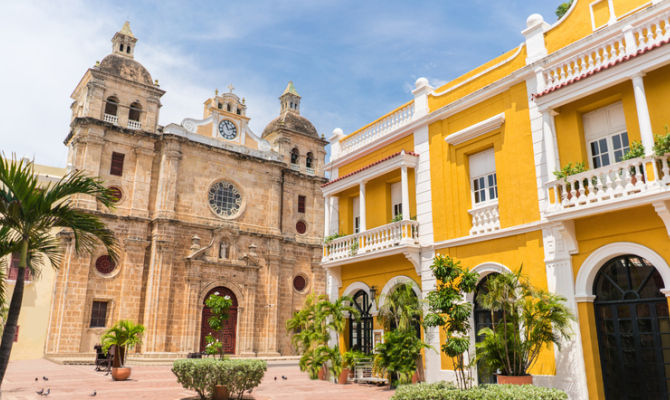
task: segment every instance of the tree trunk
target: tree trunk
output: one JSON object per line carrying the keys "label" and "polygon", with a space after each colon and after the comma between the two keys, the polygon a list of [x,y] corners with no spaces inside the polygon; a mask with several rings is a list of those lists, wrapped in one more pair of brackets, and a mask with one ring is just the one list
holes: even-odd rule
{"label": "tree trunk", "polygon": [[8,364],[17,328],[18,319],[22,303],[24,288],[25,269],[27,264],[28,243],[28,239],[24,239],[22,245],[17,277],[11,300],[6,323],[4,329],[0,346],[0,386],[2,385]]}

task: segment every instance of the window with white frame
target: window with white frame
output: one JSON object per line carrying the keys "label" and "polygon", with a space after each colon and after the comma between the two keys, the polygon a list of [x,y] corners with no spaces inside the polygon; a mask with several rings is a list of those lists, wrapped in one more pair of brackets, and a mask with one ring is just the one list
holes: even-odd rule
{"label": "window with white frame", "polygon": [[588,148],[590,168],[598,168],[622,161],[625,154],[630,150],[623,106],[620,101],[611,105],[583,114],[583,120],[585,139]]}
{"label": "window with white frame", "polygon": [[354,197],[352,201],[353,201],[353,208],[352,206],[353,214],[353,230],[354,234],[360,232],[360,204],[359,197]]}
{"label": "window with white frame", "polygon": [[494,149],[493,148],[476,153],[469,156],[469,166],[471,189],[472,203],[474,207],[496,201],[498,197],[497,184],[497,179],[495,166]]}
{"label": "window with white frame", "polygon": [[401,182],[397,182],[390,185],[391,192],[392,218],[396,219],[395,218],[402,215],[402,191]]}

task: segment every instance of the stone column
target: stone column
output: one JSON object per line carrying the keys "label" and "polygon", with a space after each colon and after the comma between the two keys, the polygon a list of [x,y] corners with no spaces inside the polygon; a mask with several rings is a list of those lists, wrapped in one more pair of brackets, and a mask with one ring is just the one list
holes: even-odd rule
{"label": "stone column", "polygon": [[409,192],[408,179],[408,175],[407,166],[402,165],[401,170],[401,190],[402,194],[401,198],[402,204],[402,220],[409,220],[410,218]]}
{"label": "stone column", "polygon": [[176,204],[176,189],[178,176],[179,162],[181,155],[179,143],[175,141],[166,141],[161,153],[161,157],[157,196],[156,203],[157,216],[161,218],[173,218]]}
{"label": "stone column", "polygon": [[148,210],[152,167],[154,150],[139,147],[134,149],[136,158],[135,173],[133,181],[133,188],[131,208],[131,215],[139,217],[148,217]]}
{"label": "stone column", "polygon": [[256,283],[258,280],[258,274],[256,270],[255,279],[249,279],[245,285],[246,295],[245,294],[244,321],[245,329],[240,340],[240,348],[238,351],[242,357],[256,357],[256,352],[254,351],[256,314],[255,313],[256,292],[258,288]]}
{"label": "stone column", "polygon": [[188,260],[186,263],[186,273],[185,277],[186,285],[185,303],[183,319],[185,321],[182,334],[182,342],[179,350],[187,353],[200,351],[199,342],[199,328],[198,324],[201,316],[200,299],[201,280],[200,276],[201,262],[198,260]]}
{"label": "stone column", "polygon": [[642,144],[644,146],[646,155],[652,155],[653,153],[654,140],[649,113],[646,97],[643,78],[644,74],[640,73],[632,77],[633,86],[638,119]]}
{"label": "stone column", "polygon": [[140,238],[132,237],[124,239],[124,247],[120,266],[121,270],[117,279],[120,279],[121,285],[119,298],[121,299],[117,308],[118,315],[118,319],[129,319],[134,321],[138,321],[140,313],[140,303],[142,288],[142,276],[146,250],[150,243]]}
{"label": "stone column", "polygon": [[144,319],[143,324],[146,329],[145,339],[143,347],[146,352],[161,352],[166,351],[165,344],[167,327],[170,316],[168,315],[169,301],[172,295],[170,288],[172,279],[171,275],[174,252],[174,243],[168,238],[155,235],[152,240],[151,253],[147,282],[144,309]]}

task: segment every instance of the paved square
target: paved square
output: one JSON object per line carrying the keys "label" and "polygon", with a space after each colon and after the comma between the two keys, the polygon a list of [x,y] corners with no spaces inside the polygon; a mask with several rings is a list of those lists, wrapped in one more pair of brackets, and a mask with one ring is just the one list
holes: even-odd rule
{"label": "paved square", "polygon": [[[91,399],[90,394],[96,391],[95,399],[105,400],[166,399],[172,400],[197,399],[197,393],[182,388],[170,370],[170,366],[133,366],[131,380],[123,382],[115,382],[103,372],[95,372],[93,366],[68,366],[56,364],[46,360],[31,360],[27,361],[14,361],[10,363],[3,385],[0,400],[33,400],[43,398],[35,393],[42,389],[52,389],[47,399]],[[248,398],[259,400],[314,400],[351,400],[356,399],[385,400],[392,396],[394,392],[384,387],[351,384],[347,385],[337,385],[323,381],[312,381],[294,365],[274,365],[269,366],[262,384]],[[43,380],[43,376],[47,377],[48,381]],[[282,375],[288,379],[282,379]]]}

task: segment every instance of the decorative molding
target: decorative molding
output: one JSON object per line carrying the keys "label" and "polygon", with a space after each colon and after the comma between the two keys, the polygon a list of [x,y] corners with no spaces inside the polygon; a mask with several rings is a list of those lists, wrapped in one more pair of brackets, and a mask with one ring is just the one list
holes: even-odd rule
{"label": "decorative molding", "polygon": [[670,237],[670,201],[660,201],[652,203],[656,212],[659,216],[663,222],[666,228],[668,234]]}
{"label": "decorative molding", "polygon": [[563,221],[556,226],[556,228],[568,245],[566,249],[569,254],[574,254],[578,253],[578,242],[576,236],[574,224],[574,220]]}
{"label": "decorative molding", "polygon": [[596,297],[595,295],[586,295],[582,296],[575,296],[575,301],[578,303],[583,303],[585,302],[592,303],[595,301]]}
{"label": "decorative molding", "polygon": [[432,248],[434,249],[459,246],[469,244],[496,239],[535,231],[542,229],[546,224],[545,222],[537,221],[531,223],[505,228],[491,232],[478,235],[473,235],[450,239],[433,243]]}
{"label": "decorative molding", "polygon": [[505,113],[503,112],[480,122],[458,131],[449,135],[445,139],[446,142],[452,145],[457,145],[475,138],[481,135],[492,131],[501,127],[505,120]]}
{"label": "decorative molding", "polygon": [[417,298],[422,299],[422,293],[421,289],[417,283],[412,279],[408,277],[403,275],[399,275],[392,278],[386,283],[382,290],[380,294],[380,306],[384,304],[384,300],[390,293],[394,288],[401,284],[410,284],[414,292],[417,296]]}
{"label": "decorative molding", "polygon": [[405,247],[401,253],[407,258],[407,260],[411,262],[414,267],[416,272],[419,277],[421,276],[421,266],[420,247]]}

